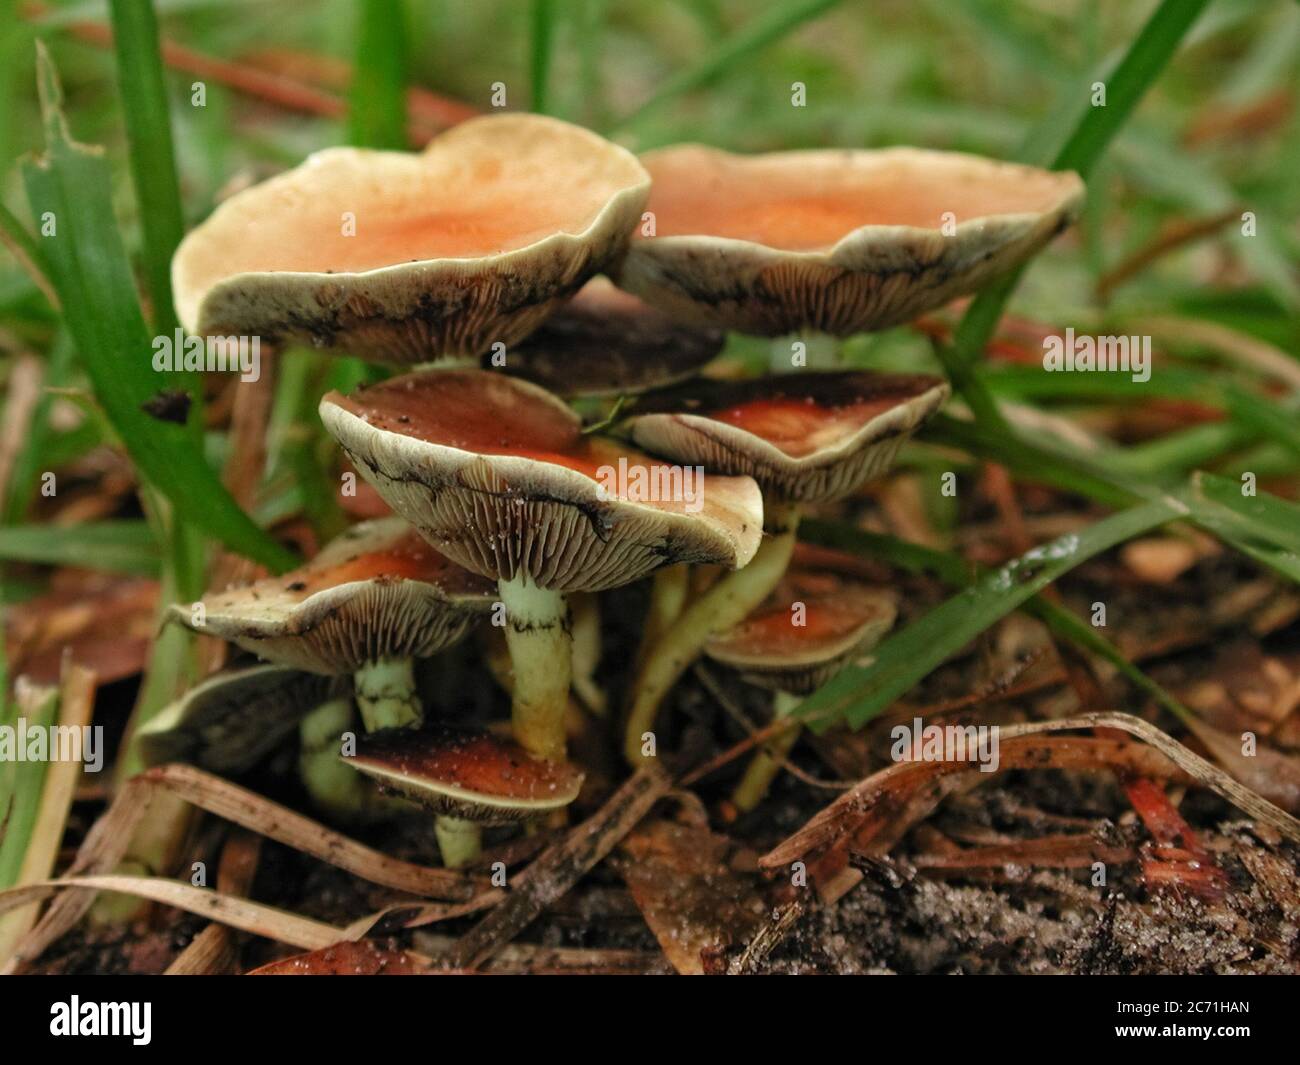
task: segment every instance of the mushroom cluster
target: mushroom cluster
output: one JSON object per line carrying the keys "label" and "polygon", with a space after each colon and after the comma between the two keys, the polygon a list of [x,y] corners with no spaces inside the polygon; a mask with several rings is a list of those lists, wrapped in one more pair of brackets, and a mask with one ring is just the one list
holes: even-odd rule
{"label": "mushroom cluster", "polygon": [[[566,729],[574,677],[572,595],[589,607],[599,593],[654,577],[645,639],[628,688],[622,748],[633,765],[654,754],[658,707],[683,672],[703,654],[776,694],[777,715],[880,637],[894,621],[891,594],[789,569],[801,511],[844,499],[891,468],[901,446],[949,396],[938,377],[815,368],[732,381],[707,374],[730,329],[761,336],[849,335],[911,320],[1019,265],[1068,224],[1082,199],[1079,178],[961,155],[913,150],[791,152],[745,158],[691,145],[636,156],[590,132],[548,117],[498,114],[460,124],[420,154],[331,149],[225,203],[183,242],[172,266],[179,316],[191,333],[258,336],[273,347],[299,343],[400,367],[400,375],[320,399],[320,419],[346,458],[394,515],[355,525],[299,570],[176,607],[176,619],[271,662],[210,681],[174,707],[150,734],[150,751],[239,771],[297,728],[303,783],[320,804],[341,814],[377,807],[365,782],[433,811],[447,864],[476,858],[480,828],[547,816],[578,799],[584,773],[568,762]],[[502,627],[509,656],[510,734],[429,718],[412,667],[488,623]],[[798,732],[788,728],[779,745],[760,754],[737,788],[737,806],[754,807]],[[589,425],[567,400],[614,396],[613,412]]]}

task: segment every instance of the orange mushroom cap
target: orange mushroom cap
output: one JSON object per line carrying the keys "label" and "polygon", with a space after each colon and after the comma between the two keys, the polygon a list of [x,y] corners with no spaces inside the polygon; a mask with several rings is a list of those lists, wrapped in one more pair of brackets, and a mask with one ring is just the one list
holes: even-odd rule
{"label": "orange mushroom cap", "polygon": [[746,682],[766,689],[801,694],[811,693],[875,644],[892,626],[896,615],[895,596],[889,591],[843,581],[832,574],[789,573],[782,586],[766,603],[737,626],[712,638],[704,649],[710,658],[737,671]]}
{"label": "orange mushroom cap", "polygon": [[414,729],[388,730],[360,738],[356,754],[343,760],[376,781],[382,790],[397,793],[437,812],[487,825],[506,824],[528,819],[570,804],[579,794],[584,775],[570,764],[537,758],[513,741],[503,740],[482,731],[437,725]]}
{"label": "orange mushroom cap", "polygon": [[625,424],[633,440],[648,450],[729,474],[752,476],[772,498],[791,503],[816,503],[842,498],[868,479],[889,469],[902,443],[946,400],[950,389],[941,379],[927,376],[847,371],[794,373],[737,381],[699,379],[642,397]]}
{"label": "orange mushroom cap", "polygon": [[646,153],[641,159],[654,180],[648,210],[654,220],[654,235],[635,238],[619,273],[619,284],[681,320],[773,336],[811,329],[842,336],[899,324],[971,292],[1030,257],[1072,221],[1082,202],[1084,187],[1078,176],[956,153],[907,148],[795,151],[742,157],[700,145],[683,145]]}
{"label": "orange mushroom cap", "polygon": [[172,273],[178,316],[188,332],[199,335],[251,335],[273,340],[286,338],[396,363],[422,363],[445,357],[475,357],[499,342],[510,346],[534,329],[556,305],[622,252],[647,200],[648,176],[632,154],[584,129],[539,115],[503,114],[470,119],[439,136],[420,154],[337,147],[318,152],[297,168],[231,197],[183,241],[173,260]]}
{"label": "orange mushroom cap", "polygon": [[604,437],[583,434],[578,416],[561,400],[530,383],[481,370],[436,370],[391,379],[347,397],[331,392],[320,403],[321,418],[355,465],[389,503],[443,553],[474,572],[505,581],[523,575],[536,587],[561,591],[594,591],[630,583],[672,562],[705,562],[739,568],[755,554],[761,537],[762,503],[758,487],[749,477],[723,477],[689,471],[691,498],[671,490],[686,487],[687,471],[670,466]]}
{"label": "orange mushroom cap", "polygon": [[495,586],[438,553],[400,518],[388,518],[357,524],[334,540],[303,568],[202,599],[203,617],[196,621],[188,604],[172,606],[171,617],[206,634],[226,639],[268,660],[318,674],[342,675],[381,659],[427,657],[462,639],[495,601]]}

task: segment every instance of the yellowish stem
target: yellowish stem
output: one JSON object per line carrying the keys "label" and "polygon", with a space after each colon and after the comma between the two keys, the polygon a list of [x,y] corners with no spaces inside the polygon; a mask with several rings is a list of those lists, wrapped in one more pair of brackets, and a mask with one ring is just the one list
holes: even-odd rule
{"label": "yellowish stem", "polygon": [[[775,736],[753,756],[741,780],[733,791],[732,802],[741,813],[748,812],[756,808],[763,799],[789,753],[793,748],[802,730],[798,725]],[[801,697],[784,692],[777,692],[773,716],[779,719],[786,717],[801,702]]]}
{"label": "yellowish stem", "polygon": [[786,571],[794,549],[798,520],[798,513],[790,513],[781,523],[782,531],[767,538],[747,566],[725,576],[688,606],[671,628],[652,648],[638,675],[625,733],[624,756],[634,768],[643,764],[643,735],[653,730],[662,700],[685,671],[698,657],[709,638],[741,622],[773,591]]}
{"label": "yellowish stem", "polygon": [[506,639],[509,647],[514,676],[512,699],[512,726],[515,739],[534,755],[553,761],[561,761],[565,758],[566,740],[564,724],[570,689],[572,645],[568,608],[562,593],[538,587],[522,577],[498,582],[506,614]]}

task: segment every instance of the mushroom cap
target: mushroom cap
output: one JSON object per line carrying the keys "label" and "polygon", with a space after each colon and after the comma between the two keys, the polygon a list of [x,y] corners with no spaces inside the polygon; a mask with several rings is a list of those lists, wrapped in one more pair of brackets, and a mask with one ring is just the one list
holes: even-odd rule
{"label": "mushroom cap", "polygon": [[1074,219],[1085,191],[1080,177],[963,154],[908,148],[797,151],[743,156],[689,143],[648,153],[641,158],[653,180],[648,210],[654,216],[655,236],[634,238],[618,278],[620,285],[681,320],[770,336],[814,329],[838,336],[897,325],[971,292],[1030,257]]}
{"label": "mushroom cap", "polygon": [[376,781],[382,791],[399,794],[437,812],[483,824],[507,824],[525,820],[568,805],[578,797],[584,775],[574,767],[534,757],[516,743],[476,730],[434,725],[416,729],[392,729],[359,738],[357,753],[343,760]]}
{"label": "mushroom cap", "polygon": [[[684,380],[714,358],[724,348],[725,334],[722,330],[682,324],[619,288],[603,276],[590,281],[525,340],[509,352],[503,369],[563,396],[603,396],[634,393]],[[492,355],[483,356],[483,367],[488,370]]]}
{"label": "mushroom cap", "polygon": [[744,566],[756,552],[761,537],[762,501],[758,486],[748,477],[722,477],[691,470],[691,498],[639,499],[637,494],[668,494],[689,487],[683,472],[603,437],[582,434],[580,418],[562,401],[534,384],[487,371],[444,369],[396,377],[347,397],[331,392],[320,402],[321,419],[355,465],[399,515],[405,517],[441,552],[472,571],[504,581],[523,576],[538,587],[560,591],[596,591],[633,582],[662,565],[683,562]]}
{"label": "mushroom cap", "polygon": [[[813,692],[877,642],[892,627],[897,613],[893,592],[844,581],[830,574],[790,573],[777,594],[737,626],[712,638],[704,649],[709,658],[738,672],[745,681],[761,688],[801,695]],[[803,625],[794,624],[794,603],[803,603]]]}
{"label": "mushroom cap", "polygon": [[314,154],[298,167],[230,198],[182,242],[171,265],[178,317],[190,334],[287,338],[394,363],[420,363],[446,356],[477,356],[498,341],[510,346],[534,329],[553,307],[623,251],[647,199],[649,177],[631,153],[580,127],[539,115],[499,114],[468,120],[436,138],[421,154],[336,147]]}
{"label": "mushroom cap", "polygon": [[818,503],[844,497],[867,480],[889,470],[902,443],[946,400],[950,389],[942,379],[923,375],[897,375],[862,371],[818,372],[811,371],[734,381],[700,379],[642,397],[625,424],[634,442],[651,451],[727,474],[752,476],[772,498],[791,503]]}
{"label": "mushroom cap", "polygon": [[[195,631],[225,639],[270,661],[318,674],[333,675],[352,673],[369,663],[392,658],[428,657],[462,639],[496,599],[495,586],[440,555],[399,517],[359,523],[340,535],[306,565],[289,573],[203,598],[205,618]],[[182,603],[172,607],[171,617],[190,625],[190,607]]]}
{"label": "mushroom cap", "polygon": [[221,775],[246,772],[296,729],[302,718],[331,696],[333,680],[285,666],[262,664],[217,674],[203,681],[154,716],[137,732],[143,753],[150,764],[180,761],[192,763]]}

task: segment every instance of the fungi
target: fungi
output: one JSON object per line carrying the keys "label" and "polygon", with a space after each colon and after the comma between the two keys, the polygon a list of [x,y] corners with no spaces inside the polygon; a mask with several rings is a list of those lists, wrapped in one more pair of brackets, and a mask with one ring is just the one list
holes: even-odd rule
{"label": "fungi", "polygon": [[700,380],[643,397],[624,426],[634,442],[648,450],[726,474],[751,476],[762,486],[767,536],[750,565],[722,579],[693,601],[645,654],[634,685],[624,744],[626,758],[637,765],[644,734],[652,729],[662,699],[712,636],[740,622],[770,594],[788,567],[802,506],[839,499],[890,468],[902,443],[947,399],[949,387],[936,377],[858,372],[810,372],[733,382]]}
{"label": "fungi", "polygon": [[438,370],[396,378],[346,397],[332,392],[321,401],[321,418],[355,465],[389,503],[443,553],[467,569],[497,580],[513,669],[512,720],[516,739],[531,753],[556,761],[564,758],[563,720],[571,678],[570,622],[565,592],[602,590],[627,584],[676,561],[707,562],[738,569],[752,559],[761,537],[762,511],[759,487],[748,477],[720,477],[668,466],[606,438],[582,433],[580,420],[561,400],[532,384],[483,370]]}
{"label": "fungi", "polygon": [[314,154],[298,167],[233,196],[185,238],[174,257],[172,271],[178,317],[189,334],[208,336],[238,335],[296,342],[405,365],[476,357],[498,342],[510,346],[531,332],[557,304],[622,254],[648,196],[648,176],[632,154],[585,129],[539,115],[501,114],[467,120],[434,139],[421,154],[336,147]]}

